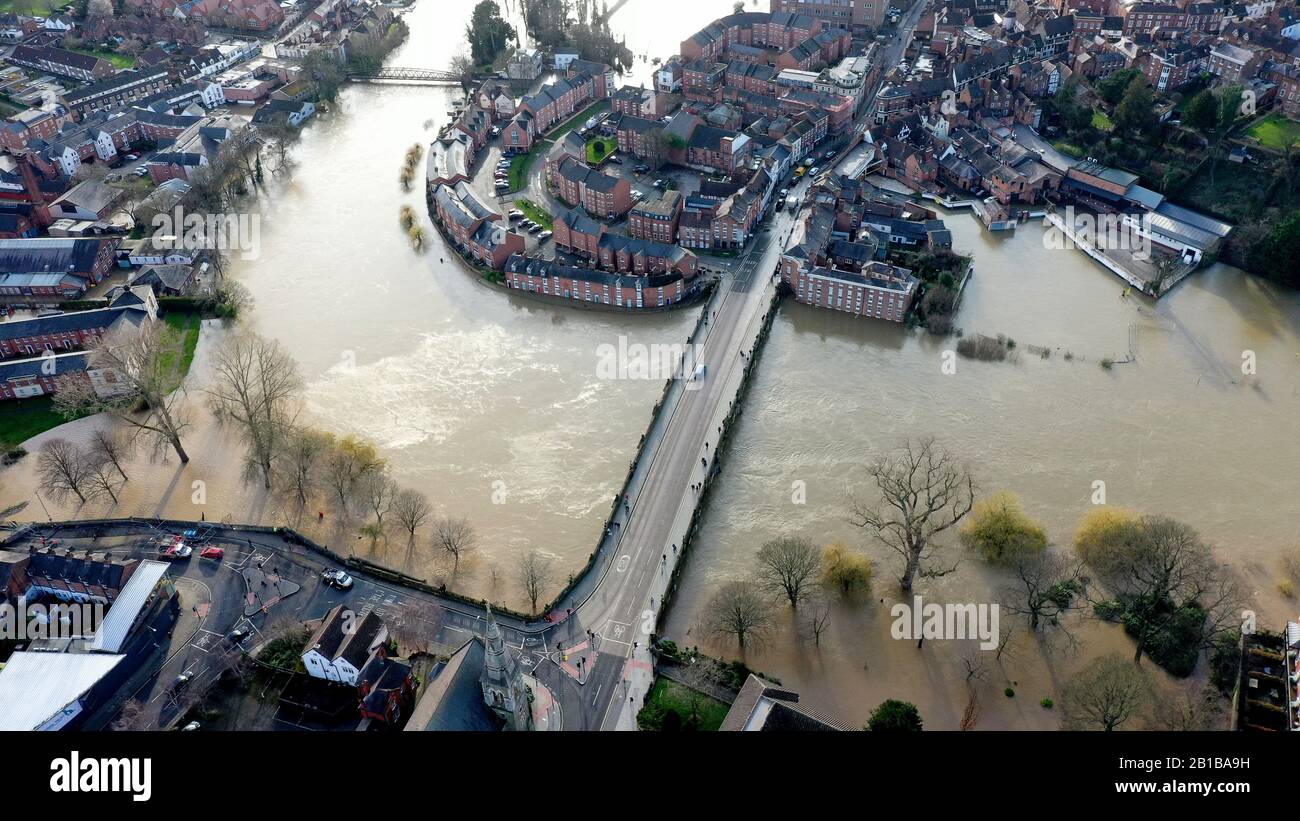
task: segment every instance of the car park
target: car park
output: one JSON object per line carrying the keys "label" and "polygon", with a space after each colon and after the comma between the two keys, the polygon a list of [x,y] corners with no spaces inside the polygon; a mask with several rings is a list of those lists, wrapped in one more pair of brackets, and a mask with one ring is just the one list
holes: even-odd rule
{"label": "car park", "polygon": [[322,582],[328,586],[343,590],[350,589],[353,585],[353,581],[352,577],[341,569],[330,569],[322,572]]}

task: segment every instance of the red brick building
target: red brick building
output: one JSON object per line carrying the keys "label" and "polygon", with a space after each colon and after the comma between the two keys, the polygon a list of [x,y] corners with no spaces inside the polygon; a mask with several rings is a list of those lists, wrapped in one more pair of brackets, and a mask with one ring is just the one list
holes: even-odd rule
{"label": "red brick building", "polygon": [[678,225],[683,209],[683,198],[677,192],[667,191],[660,197],[646,199],[639,203],[628,213],[628,232],[634,237],[662,243],[676,243]]}
{"label": "red brick building", "polygon": [[589,167],[571,156],[564,156],[557,162],[548,162],[548,180],[558,197],[570,205],[580,205],[593,215],[601,218],[610,219],[626,213],[632,207],[631,184],[627,179],[608,175]]}
{"label": "red brick building", "polygon": [[679,303],[690,293],[681,274],[672,273],[649,276],[622,275],[597,270],[560,265],[553,261],[516,255],[506,262],[504,283],[510,288],[577,303],[597,304],[627,310],[662,308]]}

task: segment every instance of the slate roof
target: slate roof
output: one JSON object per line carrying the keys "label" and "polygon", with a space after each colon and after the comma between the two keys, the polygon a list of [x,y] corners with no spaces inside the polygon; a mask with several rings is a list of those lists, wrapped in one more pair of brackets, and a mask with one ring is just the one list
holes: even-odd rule
{"label": "slate roof", "polygon": [[104,243],[109,242],[116,244],[116,240],[73,238],[18,238],[14,239],[0,239],[0,270],[9,273],[50,273],[59,272],[79,274],[92,271],[98,255]]}
{"label": "slate roof", "polygon": [[798,693],[779,688],[751,673],[744,684],[719,728],[720,731],[845,731],[853,729],[800,704]]}
{"label": "slate roof", "polygon": [[358,620],[353,620],[351,632],[345,631],[345,620],[342,616],[346,606],[341,604],[335,606],[327,615],[308,641],[304,653],[313,649],[331,661],[343,658],[359,671],[364,666],[370,655],[370,648],[383,628],[382,619],[372,610]]}
{"label": "slate roof", "polygon": [[405,725],[405,731],[471,731],[488,732],[502,729],[504,722],[485,705],[479,678],[484,662],[484,645],[481,637],[473,636],[451,655],[447,662],[430,673],[430,680]]}

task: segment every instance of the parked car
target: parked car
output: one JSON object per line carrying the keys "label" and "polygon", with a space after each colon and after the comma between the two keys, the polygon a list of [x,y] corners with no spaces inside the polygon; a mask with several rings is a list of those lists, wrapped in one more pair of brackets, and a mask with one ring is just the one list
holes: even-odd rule
{"label": "parked car", "polygon": [[510,189],[510,182],[502,180],[501,181],[497,181],[495,187],[499,190],[504,191]]}
{"label": "parked car", "polygon": [[635,173],[640,174],[647,173],[650,169],[650,165],[642,163],[637,165],[633,169]]}
{"label": "parked car", "polygon": [[139,159],[139,155],[135,153],[129,153],[123,158],[127,161],[134,161]]}
{"label": "parked car", "polygon": [[201,723],[198,721],[191,721],[182,727],[180,731],[198,731],[201,727]]}
{"label": "parked car", "polygon": [[782,188],[778,193],[778,197],[783,199],[787,197],[789,193],[788,188]]}
{"label": "parked car", "polygon": [[232,643],[238,645],[248,638],[252,633],[251,625],[246,624],[237,628],[229,634],[229,638]]}
{"label": "parked car", "polygon": [[615,164],[622,164],[623,160],[615,155],[611,155],[606,158],[607,162]]}
{"label": "parked car", "polygon": [[501,132],[501,128],[498,126],[493,126],[491,130],[492,137],[499,136]]}
{"label": "parked car", "polygon": [[543,243],[550,239],[553,235],[552,231],[547,230],[542,232],[538,235],[539,243]]}
{"label": "parked car", "polygon": [[631,199],[635,201],[639,201],[645,197],[644,193],[638,190],[634,190],[631,194]]}
{"label": "parked car", "polygon": [[516,209],[512,210],[508,213],[508,219],[511,221],[516,221],[524,218],[524,213]]}
{"label": "parked car", "polygon": [[328,586],[343,590],[349,590],[353,585],[353,578],[341,569],[330,569],[322,572],[322,582]]}
{"label": "parked car", "polygon": [[816,166],[813,166],[808,173],[811,176],[816,176],[820,170],[820,168]]}
{"label": "parked car", "polygon": [[141,177],[145,176],[149,173],[147,168],[145,165],[141,165],[134,168],[133,174]]}
{"label": "parked car", "polygon": [[833,149],[829,149],[824,154],[824,158],[828,160],[832,158],[836,155],[836,151]]}
{"label": "parked car", "polygon": [[179,560],[188,559],[193,553],[193,549],[189,545],[185,544],[183,537],[178,535],[161,545],[159,549],[159,557],[168,560]]}
{"label": "parked car", "polygon": [[200,552],[200,558],[205,559],[220,560],[224,558],[224,548],[213,546],[203,548]]}
{"label": "parked car", "polygon": [[543,230],[543,226],[539,224],[534,223],[527,231],[531,234],[536,234]]}

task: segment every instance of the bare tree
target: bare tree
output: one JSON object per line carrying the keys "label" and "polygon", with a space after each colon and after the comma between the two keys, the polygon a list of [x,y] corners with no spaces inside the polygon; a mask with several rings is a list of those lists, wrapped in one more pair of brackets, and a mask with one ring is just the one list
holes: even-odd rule
{"label": "bare tree", "polygon": [[880,492],[880,500],[874,505],[859,497],[853,500],[851,520],[856,526],[869,530],[878,540],[901,557],[904,566],[899,580],[901,590],[910,591],[917,573],[927,578],[945,575],[956,569],[956,565],[944,568],[925,566],[933,554],[932,544],[934,537],[957,524],[972,508],[975,489],[971,475],[929,437],[917,443],[908,441],[893,455],[879,458],[867,468]]}
{"label": "bare tree", "polygon": [[1073,677],[1062,694],[1062,706],[1066,728],[1113,731],[1121,728],[1143,710],[1151,697],[1150,683],[1144,670],[1126,662],[1118,654],[1110,654],[1096,659]]}
{"label": "bare tree", "polygon": [[432,506],[425,495],[412,489],[404,489],[397,492],[393,499],[392,510],[399,523],[408,533],[409,538],[408,545],[414,545],[416,531],[428,520],[432,513]]}
{"label": "bare tree", "polygon": [[783,537],[763,543],[758,553],[759,579],[770,590],[784,595],[792,607],[797,607],[801,599],[806,595],[808,583],[816,575],[820,562],[819,553],[810,540],[800,537]]}
{"label": "bare tree", "polygon": [[109,496],[115,505],[119,501],[118,494],[122,481],[110,462],[86,456],[88,466],[87,478],[90,495],[97,496],[101,494]]}
{"label": "bare tree", "polygon": [[129,458],[133,449],[133,443],[131,439],[123,434],[116,428],[110,429],[100,428],[93,434],[91,443],[92,455],[97,461],[111,463],[124,482],[130,480],[122,466],[122,462]]}
{"label": "bare tree", "polygon": [[189,423],[180,408],[181,392],[176,390],[178,381],[173,364],[180,359],[181,335],[160,321],[148,321],[139,328],[124,327],[105,336],[91,347],[87,355],[89,367],[112,375],[121,391],[100,397],[89,379],[69,380],[55,396],[54,403],[60,414],[69,419],[100,412],[109,413],[132,428],[136,434],[150,436],[158,446],[172,448],[183,464],[190,460],[180,440]]}
{"label": "bare tree", "polygon": [[397,485],[384,468],[364,473],[358,483],[362,497],[374,513],[376,517],[376,523],[382,528],[383,524],[382,517],[393,505],[395,496],[398,491]]}
{"label": "bare tree", "polygon": [[248,465],[250,472],[261,477],[265,488],[271,488],[274,466],[287,447],[292,434],[296,397],[302,382],[296,363],[276,342],[250,332],[241,332],[228,337],[214,355],[212,384],[207,390],[214,408],[220,418],[234,422],[239,428],[248,448]]}
{"label": "bare tree", "polygon": [[815,592],[807,597],[804,610],[805,624],[808,632],[812,635],[815,645],[819,646],[821,636],[828,627],[830,622],[830,603],[826,596],[820,592]]}
{"label": "bare tree", "polygon": [[705,609],[702,625],[711,633],[720,637],[734,637],[742,650],[749,643],[759,642],[765,638],[772,623],[771,602],[756,582],[744,580],[736,580],[724,584],[710,600]]}
{"label": "bare tree", "polygon": [[459,562],[463,555],[473,550],[477,543],[477,537],[473,527],[465,518],[444,517],[437,518],[434,525],[434,540],[436,545],[442,548],[445,552],[453,557],[454,567],[458,568]]}
{"label": "bare tree", "polygon": [[1154,699],[1151,710],[1151,729],[1188,732],[1219,730],[1225,729],[1225,699],[1212,685],[1198,689],[1194,686],[1180,686],[1174,694],[1162,694],[1160,698]]}
{"label": "bare tree", "polygon": [[1034,553],[1026,552],[1017,555],[1014,565],[1014,583],[1007,589],[1004,605],[1009,612],[1026,617],[1030,630],[1041,637],[1050,629],[1058,631],[1073,643],[1073,637],[1061,617],[1082,609],[1087,603],[1085,595],[1084,570],[1081,562],[1065,554],[1057,552]]}
{"label": "bare tree", "polygon": [[517,578],[519,583],[530,603],[531,611],[537,613],[538,603],[544,590],[552,582],[552,561],[535,550],[531,550],[521,561],[517,569]]}
{"label": "bare tree", "polygon": [[44,445],[37,459],[37,477],[41,489],[58,502],[73,495],[83,504],[92,493],[90,475],[93,467],[84,452],[74,444],[64,439],[51,439]]}
{"label": "bare tree", "polygon": [[308,498],[314,491],[319,478],[322,462],[334,443],[333,437],[327,433],[300,427],[291,434],[284,456],[286,476],[300,507],[305,506]]}

